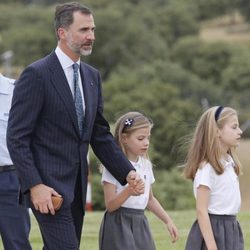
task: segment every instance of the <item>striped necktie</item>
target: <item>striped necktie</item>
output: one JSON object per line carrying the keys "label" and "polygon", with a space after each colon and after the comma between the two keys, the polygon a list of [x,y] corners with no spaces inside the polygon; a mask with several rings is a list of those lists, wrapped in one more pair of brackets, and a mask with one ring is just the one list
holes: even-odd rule
{"label": "striped necktie", "polygon": [[81,135],[82,135],[83,125],[84,114],[83,111],[83,101],[81,93],[79,86],[79,73],[78,75],[79,65],[76,63],[75,63],[72,65],[73,69],[73,74],[74,92],[74,101],[77,117],[80,134]]}

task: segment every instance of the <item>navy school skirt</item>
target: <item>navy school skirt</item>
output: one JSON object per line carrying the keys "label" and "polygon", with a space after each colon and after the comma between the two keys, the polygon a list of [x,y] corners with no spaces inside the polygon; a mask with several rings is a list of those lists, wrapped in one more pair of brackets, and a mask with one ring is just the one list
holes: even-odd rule
{"label": "navy school skirt", "polygon": [[[230,215],[217,215],[209,214],[210,219],[213,232],[217,246],[218,250],[244,250],[244,243],[242,231],[238,222],[236,219],[236,216]],[[185,250],[207,250],[207,248],[204,240],[197,220],[196,220],[192,226],[186,242]]]}
{"label": "navy school skirt", "polygon": [[111,213],[106,211],[103,218],[100,229],[99,238],[99,250],[156,250],[155,246],[149,227],[148,221],[145,215],[143,210],[122,207],[117,210]]}

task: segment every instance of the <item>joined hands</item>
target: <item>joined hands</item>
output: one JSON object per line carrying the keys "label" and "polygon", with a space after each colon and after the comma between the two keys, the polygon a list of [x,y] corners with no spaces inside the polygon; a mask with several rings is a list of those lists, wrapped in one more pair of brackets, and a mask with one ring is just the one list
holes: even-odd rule
{"label": "joined hands", "polygon": [[129,185],[131,194],[132,195],[138,196],[144,193],[145,189],[145,185],[144,181],[137,172],[133,170],[131,171],[130,171],[126,179]]}

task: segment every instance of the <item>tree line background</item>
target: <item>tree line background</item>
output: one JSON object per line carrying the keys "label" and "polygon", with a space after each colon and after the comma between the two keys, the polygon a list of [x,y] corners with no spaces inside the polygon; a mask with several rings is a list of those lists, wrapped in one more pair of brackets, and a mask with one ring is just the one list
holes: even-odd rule
{"label": "tree line background", "polygon": [[[248,43],[208,42],[200,38],[199,34],[206,21],[224,15],[229,15],[233,24],[235,11],[239,12],[247,22],[249,18],[250,2],[246,0],[135,0],[86,0],[81,2],[93,9],[96,26],[96,39],[92,55],[82,59],[100,70],[103,81],[103,90],[105,113],[107,119],[112,125],[121,114],[128,111],[135,110],[145,113],[153,119],[154,123],[151,142],[150,157],[155,167],[155,173],[157,181],[155,185],[155,192],[165,207],[173,209],[181,209],[193,206],[191,183],[184,180],[180,175],[181,169],[177,167],[183,162],[187,148],[188,135],[193,131],[198,118],[203,111],[210,106],[216,105],[231,106],[238,110],[240,123],[244,123],[250,119],[250,52]],[[17,77],[21,70],[29,64],[51,52],[56,45],[53,23],[55,4],[67,1],[39,0],[10,0],[6,1],[0,0],[0,55],[9,50],[14,52],[13,63],[13,77]],[[100,184],[100,176],[98,172],[99,161],[91,153],[90,162],[92,174],[94,207],[101,210],[104,204]],[[248,128],[243,136],[250,137],[250,132]]]}

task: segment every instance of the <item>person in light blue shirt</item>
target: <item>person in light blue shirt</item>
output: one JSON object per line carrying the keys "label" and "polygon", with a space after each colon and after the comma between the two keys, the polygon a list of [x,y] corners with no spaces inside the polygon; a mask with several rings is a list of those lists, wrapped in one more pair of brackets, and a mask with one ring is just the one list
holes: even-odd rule
{"label": "person in light blue shirt", "polygon": [[15,167],[12,162],[6,145],[6,135],[7,125],[13,90],[14,88],[14,79],[10,79],[0,74],[0,233],[2,240],[3,245],[5,250],[30,250],[31,246],[29,242],[30,223],[30,219],[28,210],[18,204],[19,188],[19,183]]}

